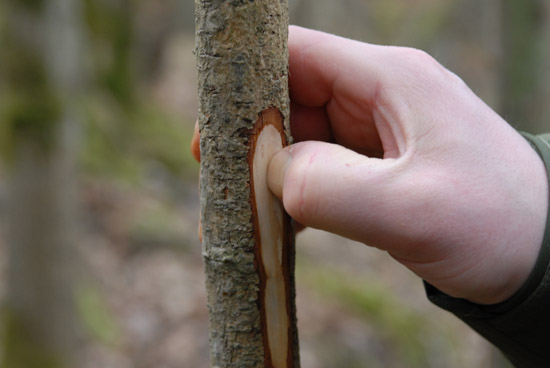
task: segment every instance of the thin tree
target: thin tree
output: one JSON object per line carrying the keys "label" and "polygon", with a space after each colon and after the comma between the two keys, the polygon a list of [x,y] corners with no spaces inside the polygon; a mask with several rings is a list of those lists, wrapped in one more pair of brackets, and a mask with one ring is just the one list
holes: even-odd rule
{"label": "thin tree", "polygon": [[12,145],[10,152],[11,200],[9,246],[8,287],[1,366],[13,368],[65,368],[75,365],[76,321],[73,296],[74,276],[72,272],[74,237],[74,173],[76,110],[80,79],[80,2],[76,0],[38,0],[28,1],[10,0],[5,3],[2,36],[3,41],[1,71],[7,90],[2,124],[8,124]]}
{"label": "thin tree", "polygon": [[202,234],[210,316],[210,340],[212,365],[218,367],[299,367],[294,295],[294,236],[289,218],[280,204],[268,190],[265,178],[268,160],[276,150],[289,143],[288,54],[287,47],[288,13],[286,0],[196,0],[196,52],[199,76],[199,116],[201,160],[201,210]]}

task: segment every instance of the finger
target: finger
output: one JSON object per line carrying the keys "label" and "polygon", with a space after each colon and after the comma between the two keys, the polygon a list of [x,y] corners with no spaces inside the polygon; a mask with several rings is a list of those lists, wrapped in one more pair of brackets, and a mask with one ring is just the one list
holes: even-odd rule
{"label": "finger", "polygon": [[196,161],[200,163],[200,136],[199,129],[198,120],[197,120],[194,127],[194,131],[191,143],[191,152]]}
{"label": "finger", "polygon": [[306,226],[294,220],[293,221],[293,228],[296,233],[302,232],[302,231],[306,229]]}
{"label": "finger", "polygon": [[291,102],[291,112],[290,116],[291,126],[291,132],[295,142],[310,140],[324,141],[329,142],[334,141],[334,139],[327,114],[324,107],[308,107]]}
{"label": "finger", "polygon": [[407,175],[402,174],[402,165],[399,160],[369,158],[338,145],[320,142],[301,142],[282,150],[275,154],[268,168],[268,184],[275,195],[282,198],[285,208],[291,217],[303,225],[324,230],[388,250],[393,250],[390,245],[406,243],[422,237],[422,226],[415,226],[411,218],[415,216],[415,207],[421,198],[415,197],[415,193],[404,190],[408,184]]}
{"label": "finger", "polygon": [[[284,154],[278,155],[277,159],[272,159],[268,167],[267,180],[268,186],[272,192],[278,199],[282,201],[283,183],[284,172],[286,171],[286,165],[290,162],[290,158],[285,154],[285,151],[280,151]],[[304,230],[307,227],[294,219],[292,219],[292,226],[295,232],[298,233]]]}
{"label": "finger", "polygon": [[[295,104],[310,107],[324,108],[331,125],[331,131],[336,142],[353,149],[362,148],[382,152],[373,114],[373,109],[379,94],[385,72],[380,66],[386,64],[387,52],[383,47],[358,42],[319,32],[291,26],[289,36],[289,63],[290,77],[289,82],[291,98]],[[315,134],[314,130],[306,130],[300,135]],[[301,122],[293,120],[292,124]]]}
{"label": "finger", "polygon": [[199,219],[197,231],[199,242],[202,243],[202,223],[200,219],[199,217]]}
{"label": "finger", "polygon": [[[200,138],[198,120],[197,120],[194,127],[194,131],[191,143],[191,152],[196,161],[200,163]],[[202,223],[199,215],[198,229],[197,230],[199,242],[202,243]],[[200,184],[199,186],[199,192],[200,190]],[[199,181],[200,183],[200,178]]]}

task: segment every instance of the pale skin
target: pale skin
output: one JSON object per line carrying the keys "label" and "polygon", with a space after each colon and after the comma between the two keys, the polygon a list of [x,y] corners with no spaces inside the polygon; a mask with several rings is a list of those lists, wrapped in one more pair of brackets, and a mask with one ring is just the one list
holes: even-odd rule
{"label": "pale skin", "polygon": [[[513,295],[527,279],[535,264],[541,245],[547,216],[548,194],[547,175],[542,161],[521,135],[474,94],[461,79],[423,52],[414,49],[372,45],[298,27],[290,27],[289,33],[291,113],[291,127],[296,143],[276,153],[270,164],[267,177],[270,188],[282,201],[287,212],[297,221],[306,226],[326,230],[383,250],[416,274],[445,293],[481,304],[499,303]],[[196,152],[198,131],[193,142]]]}

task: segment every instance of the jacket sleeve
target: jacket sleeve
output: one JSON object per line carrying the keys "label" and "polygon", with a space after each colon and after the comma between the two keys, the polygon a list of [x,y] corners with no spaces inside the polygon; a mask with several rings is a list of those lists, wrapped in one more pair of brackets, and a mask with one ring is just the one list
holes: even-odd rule
{"label": "jacket sleeve", "polygon": [[[481,305],[469,302],[463,299],[454,298],[440,291],[428,283],[424,283],[428,298],[433,303],[457,316],[501,350],[516,367],[543,367],[550,366],[550,213],[547,217],[545,234],[539,256],[534,269],[526,282],[519,291],[506,301],[493,305]],[[544,161],[549,179],[550,189],[550,134],[534,136],[526,133],[522,133]]]}

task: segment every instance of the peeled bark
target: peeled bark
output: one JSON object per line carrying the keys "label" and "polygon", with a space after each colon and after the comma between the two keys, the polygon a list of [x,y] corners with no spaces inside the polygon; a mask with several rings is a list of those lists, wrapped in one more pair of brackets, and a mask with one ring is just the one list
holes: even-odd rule
{"label": "peeled bark", "polygon": [[199,118],[201,161],[201,210],[202,236],[210,318],[210,337],[212,365],[218,367],[299,367],[294,295],[294,236],[289,218],[278,201],[269,191],[265,180],[267,165],[272,154],[290,142],[288,84],[288,55],[287,46],[288,14],[286,1],[274,0],[238,1],[196,0],[196,51],[199,76]]}

